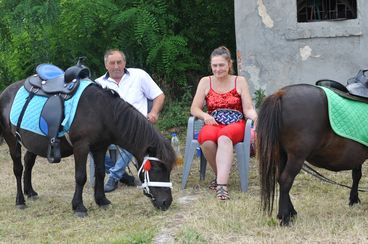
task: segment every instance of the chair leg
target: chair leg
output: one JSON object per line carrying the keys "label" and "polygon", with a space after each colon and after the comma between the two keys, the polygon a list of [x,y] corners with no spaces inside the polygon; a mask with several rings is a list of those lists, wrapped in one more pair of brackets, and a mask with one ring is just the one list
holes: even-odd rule
{"label": "chair leg", "polygon": [[236,151],[237,156],[238,166],[240,178],[241,190],[242,192],[246,192],[248,189],[248,184],[249,166],[249,151],[248,149],[248,153],[243,150],[245,148],[240,149]]}
{"label": "chair leg", "polygon": [[239,174],[240,175],[241,191],[245,193],[248,189],[248,178],[249,172],[250,150],[251,128],[252,121],[248,119],[246,123],[245,131],[244,136],[244,141],[241,143],[236,144],[235,148],[237,157]]}
{"label": "chair leg", "polygon": [[184,159],[183,173],[182,182],[182,190],[185,189],[186,184],[187,182],[191,167],[194,157],[195,152],[196,154],[196,148],[198,145],[198,143],[191,143],[189,147],[187,148],[187,152]]}
{"label": "chair leg", "polygon": [[200,179],[202,182],[205,178],[205,175],[206,171],[207,161],[203,154],[202,150],[201,152],[200,157]]}

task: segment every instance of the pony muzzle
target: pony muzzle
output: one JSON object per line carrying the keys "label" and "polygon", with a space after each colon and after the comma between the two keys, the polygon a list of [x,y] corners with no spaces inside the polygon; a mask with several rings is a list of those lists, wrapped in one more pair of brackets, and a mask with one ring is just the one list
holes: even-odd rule
{"label": "pony muzzle", "polygon": [[144,193],[148,196],[150,196],[153,201],[154,199],[154,198],[150,191],[149,187],[159,187],[168,188],[172,189],[172,184],[173,183],[169,182],[151,181],[149,176],[149,172],[151,168],[151,164],[150,160],[161,161],[161,160],[155,157],[153,157],[145,156],[142,164],[139,170],[138,171],[138,177],[140,180],[139,176],[141,172],[144,174],[144,180],[143,184],[141,181],[141,186],[139,186],[137,187],[143,189]]}

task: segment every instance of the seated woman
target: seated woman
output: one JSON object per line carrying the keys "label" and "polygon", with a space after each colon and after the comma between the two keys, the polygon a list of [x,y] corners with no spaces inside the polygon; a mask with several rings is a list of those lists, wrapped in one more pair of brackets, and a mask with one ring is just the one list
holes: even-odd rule
{"label": "seated woman", "polygon": [[[191,114],[203,120],[205,124],[199,133],[198,140],[205,156],[217,178],[210,183],[210,189],[216,190],[217,197],[221,200],[226,200],[230,199],[227,186],[233,159],[233,151],[234,145],[244,140],[245,117],[251,119],[256,123],[257,119],[257,114],[253,106],[246,79],[244,77],[232,75],[233,69],[232,67],[233,63],[230,52],[226,47],[222,46],[215,49],[210,56],[210,63],[213,75],[204,77],[200,79],[191,107]],[[208,112],[204,112],[203,108],[206,101]]]}

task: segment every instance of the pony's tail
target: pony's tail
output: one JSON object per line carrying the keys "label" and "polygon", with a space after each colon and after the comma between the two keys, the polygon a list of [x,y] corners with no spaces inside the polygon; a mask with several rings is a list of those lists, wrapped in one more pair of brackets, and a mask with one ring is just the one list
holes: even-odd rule
{"label": "pony's tail", "polygon": [[278,169],[280,158],[280,145],[279,141],[280,137],[280,128],[282,119],[281,112],[281,98],[285,92],[281,90],[266,98],[261,107],[258,118],[257,131],[257,153],[256,153],[259,163],[259,168],[261,191],[261,200],[262,210],[270,215],[272,214],[275,194],[275,187],[278,176]]}

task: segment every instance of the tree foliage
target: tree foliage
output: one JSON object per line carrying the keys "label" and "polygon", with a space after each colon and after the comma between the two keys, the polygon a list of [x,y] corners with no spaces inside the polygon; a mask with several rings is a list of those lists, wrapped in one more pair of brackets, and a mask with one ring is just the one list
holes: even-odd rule
{"label": "tree foliage", "polygon": [[34,73],[36,66],[41,63],[52,63],[64,69],[74,64],[79,56],[87,56],[87,65],[91,70],[94,78],[104,73],[103,54],[107,49],[116,48],[123,50],[127,57],[128,67],[138,67],[147,70],[165,91],[170,99],[180,99],[184,94],[188,94],[188,89],[194,89],[200,76],[208,74],[208,60],[210,52],[218,46],[225,45],[235,51],[234,19],[233,12],[233,1],[207,0],[97,0],[92,1],[74,0],[0,0],[0,8],[3,12],[0,16],[0,37],[2,41],[0,45],[0,90],[12,82],[26,77]]}

